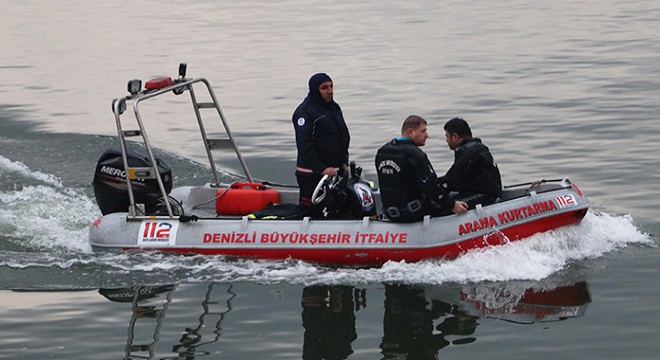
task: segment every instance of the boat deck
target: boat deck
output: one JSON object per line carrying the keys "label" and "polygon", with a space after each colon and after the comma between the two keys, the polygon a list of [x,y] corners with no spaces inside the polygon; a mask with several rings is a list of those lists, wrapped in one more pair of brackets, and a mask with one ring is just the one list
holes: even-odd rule
{"label": "boat deck", "polygon": [[[242,218],[242,215],[225,215],[216,213],[215,200],[218,195],[218,190],[229,187],[230,184],[223,184],[219,187],[208,185],[201,187],[181,187],[173,189],[170,195],[182,203],[184,214],[189,216],[193,215],[206,218],[212,217],[226,219]],[[499,202],[505,201],[526,196],[533,192],[539,194],[564,188],[571,185],[567,180],[554,180],[551,182],[541,181],[517,185],[503,189]],[[279,194],[280,200],[279,204],[298,204],[298,189],[294,188],[281,188],[276,188]],[[382,219],[382,205],[380,199],[380,192],[376,190],[374,193],[376,204],[378,219]]]}

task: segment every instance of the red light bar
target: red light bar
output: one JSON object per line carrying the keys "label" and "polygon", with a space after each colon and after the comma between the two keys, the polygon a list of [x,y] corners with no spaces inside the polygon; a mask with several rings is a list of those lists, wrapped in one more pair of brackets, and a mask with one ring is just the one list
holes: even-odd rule
{"label": "red light bar", "polygon": [[165,87],[169,86],[173,84],[173,81],[171,77],[158,77],[160,78],[155,78],[150,80],[145,83],[145,89],[148,91],[161,89]]}

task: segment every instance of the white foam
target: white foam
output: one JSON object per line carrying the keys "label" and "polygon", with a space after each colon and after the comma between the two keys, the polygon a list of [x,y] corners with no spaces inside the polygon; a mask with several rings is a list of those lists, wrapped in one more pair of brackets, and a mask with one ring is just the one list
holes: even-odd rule
{"label": "white foam", "polygon": [[252,281],[266,283],[288,282],[308,285],[316,283],[331,284],[355,284],[381,282],[399,282],[413,284],[471,283],[484,281],[541,280],[565,268],[573,262],[600,257],[612,251],[634,244],[653,245],[652,240],[636,228],[630,215],[614,216],[589,212],[581,224],[562,228],[508,244],[472,251],[454,260],[439,260],[416,263],[388,262],[381,267],[364,269],[329,268],[300,261],[271,262],[249,261],[227,262],[222,257],[190,266],[193,272],[187,281]]}
{"label": "white foam", "polygon": [[85,195],[72,189],[39,185],[37,186],[26,186],[18,190],[0,193],[0,226],[3,231],[3,236],[15,239],[20,242],[20,245],[32,247],[36,249],[46,249],[83,252],[91,252],[91,248],[87,242],[87,228],[100,213],[93,201]]}
{"label": "white foam", "polygon": [[[537,280],[546,278],[575,262],[601,257],[611,252],[633,244],[653,246],[653,241],[635,227],[632,216],[626,215],[616,216],[590,211],[579,225],[569,226],[504,245],[471,251],[454,260],[436,260],[417,263],[389,262],[380,267],[361,269],[328,267],[296,260],[270,261],[238,259],[229,260],[221,256],[185,256],[148,252],[128,252],[116,254],[92,254],[87,241],[88,226],[101,214],[93,200],[76,190],[63,188],[51,182],[44,185],[28,186],[0,194],[0,228],[5,236],[37,250],[45,249],[82,255],[76,260],[64,256],[42,257],[29,262],[32,266],[52,266],[63,267],[79,265],[101,267],[108,275],[129,273],[138,277],[166,276],[174,281],[205,281],[309,284],[358,284],[388,282],[397,282],[413,284],[474,283],[486,281]],[[25,264],[11,262],[2,265],[22,268]]]}
{"label": "white foam", "polygon": [[55,253],[35,252],[31,253],[5,252],[6,256],[7,255],[5,259],[0,260],[0,266],[6,266],[15,269],[42,268],[52,268],[54,267],[65,270],[69,269],[75,266],[83,266],[92,265],[97,263],[97,259],[87,254],[84,256],[78,256],[78,254],[69,254]]}
{"label": "white foam", "polygon": [[31,178],[59,188],[64,188],[60,180],[60,179],[51,174],[47,174],[37,171],[33,171],[29,169],[26,165],[20,162],[15,162],[8,159],[0,155],[0,170],[18,173],[28,178]]}

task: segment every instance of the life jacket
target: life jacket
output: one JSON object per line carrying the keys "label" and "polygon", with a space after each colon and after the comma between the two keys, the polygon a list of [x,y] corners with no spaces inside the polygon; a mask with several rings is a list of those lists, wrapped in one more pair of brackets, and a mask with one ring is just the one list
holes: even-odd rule
{"label": "life jacket", "polygon": [[375,161],[381,194],[381,198],[385,215],[392,220],[412,221],[419,220],[426,214],[439,214],[453,207],[453,201],[449,199],[446,192],[439,185],[437,176],[426,154],[410,140],[397,138],[383,145],[378,151]]}

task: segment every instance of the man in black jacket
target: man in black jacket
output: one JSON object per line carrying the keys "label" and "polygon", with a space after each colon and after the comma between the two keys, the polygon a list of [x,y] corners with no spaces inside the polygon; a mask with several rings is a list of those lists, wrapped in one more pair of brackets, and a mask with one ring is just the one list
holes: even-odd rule
{"label": "man in black jacket", "polygon": [[424,146],[428,137],[426,120],[416,115],[411,115],[404,121],[401,131],[401,136],[390,141],[378,150],[375,160],[384,212],[387,218],[396,222],[412,222],[422,220],[425,215],[440,216],[467,211],[467,206],[464,202],[451,199],[448,194],[440,185],[436,174],[427,156],[419,147]]}
{"label": "man in black jacket", "polygon": [[350,135],[340,107],[333,99],[333,81],[326,73],[317,73],[309,79],[309,93],[293,114],[292,119],[296,137],[297,153],[296,176],[298,184],[300,188],[299,203],[306,215],[315,218],[322,218],[322,209],[318,206],[314,206],[311,201],[313,191],[323,175],[335,176],[338,172],[346,172],[348,168],[348,151],[350,140]]}
{"label": "man in black jacket", "polygon": [[501,196],[502,184],[499,170],[487,146],[483,144],[479,138],[473,138],[471,130],[467,122],[461,118],[451,118],[444,126],[446,141],[450,149],[456,153],[454,163],[444,176],[439,178],[439,182],[449,191],[459,192],[453,199],[465,201],[471,209],[477,204],[487,205],[493,203]]}

